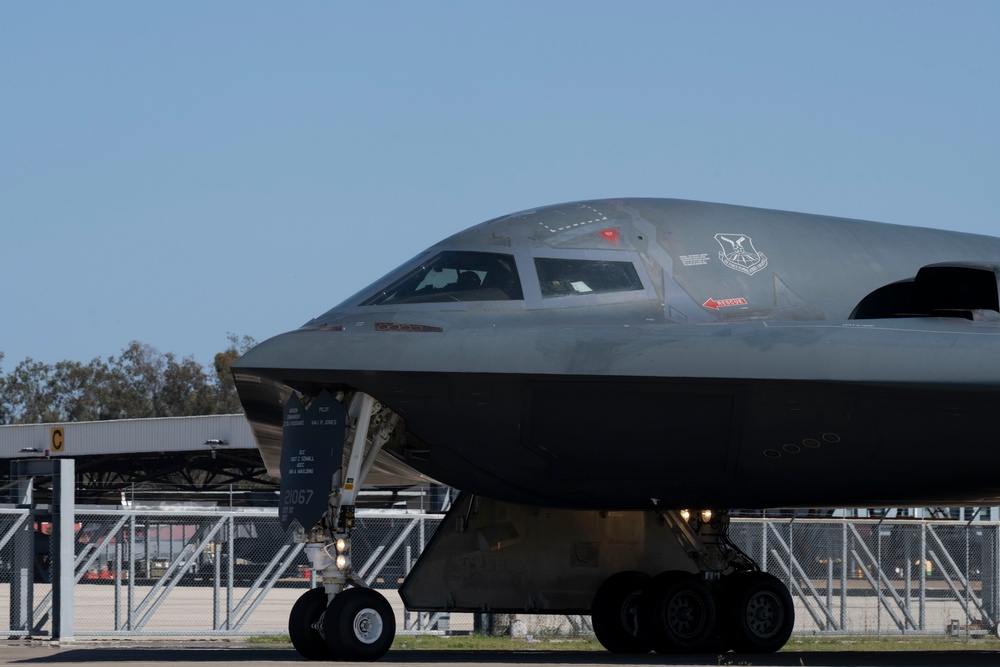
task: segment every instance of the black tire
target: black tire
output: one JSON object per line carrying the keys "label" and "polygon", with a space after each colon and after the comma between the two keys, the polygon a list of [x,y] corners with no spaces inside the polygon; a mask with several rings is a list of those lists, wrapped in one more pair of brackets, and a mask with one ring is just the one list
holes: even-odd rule
{"label": "black tire", "polygon": [[735,651],[753,653],[769,653],[777,651],[784,646],[791,634],[794,624],[794,608],[792,598],[786,586],[774,576],[763,572],[750,572],[731,575],[722,581],[722,602],[723,634]]}
{"label": "black tire", "polygon": [[639,631],[639,601],[645,589],[652,580],[649,576],[638,572],[627,571],[614,574],[604,581],[595,594],[591,609],[592,624],[597,640],[611,653],[645,653],[652,649],[652,642],[648,636]]}
{"label": "black tire", "polygon": [[395,619],[393,611],[386,598],[374,590],[365,588],[348,588],[334,597],[326,611],[323,625],[326,641],[333,654],[343,661],[375,661],[384,656],[392,644],[395,633]]}
{"label": "black tire", "polygon": [[644,634],[652,641],[654,650],[660,653],[690,653],[708,650],[715,634],[717,613],[715,600],[707,584],[696,575],[679,571],[672,571],[658,575],[642,598],[640,606],[640,626]]}
{"label": "black tire", "polygon": [[311,660],[329,660],[335,657],[319,631],[313,628],[312,624],[319,620],[327,606],[327,600],[324,588],[320,587],[309,590],[299,597],[292,607],[289,617],[289,633],[293,646],[302,657]]}

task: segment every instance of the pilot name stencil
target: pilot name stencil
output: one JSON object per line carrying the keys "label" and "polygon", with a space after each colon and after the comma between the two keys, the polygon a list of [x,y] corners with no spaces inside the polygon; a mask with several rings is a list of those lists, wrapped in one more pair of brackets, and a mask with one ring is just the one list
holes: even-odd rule
{"label": "pilot name stencil", "polygon": [[729,268],[742,272],[748,275],[753,275],[767,266],[767,257],[755,249],[749,236],[742,234],[725,234],[721,233],[714,236],[722,249],[719,253],[719,260]]}
{"label": "pilot name stencil", "polygon": [[296,394],[292,394],[285,406],[282,435],[281,463],[281,482],[279,500],[279,519],[286,530],[294,518],[305,528],[313,526],[327,510],[327,494],[314,491],[324,487],[336,469],[341,466],[344,446],[346,410],[328,391],[324,390],[306,408]]}
{"label": "pilot name stencil", "polygon": [[679,256],[683,266],[699,266],[708,264],[710,258],[708,253],[701,253],[697,254],[683,255]]}

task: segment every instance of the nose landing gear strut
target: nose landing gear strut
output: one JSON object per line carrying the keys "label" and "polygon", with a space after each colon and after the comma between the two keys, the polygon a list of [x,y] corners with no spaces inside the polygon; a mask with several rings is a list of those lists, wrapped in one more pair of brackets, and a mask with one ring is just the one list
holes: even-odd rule
{"label": "nose landing gear strut", "polygon": [[289,632],[294,647],[304,658],[318,660],[372,661],[380,659],[389,649],[395,636],[395,616],[390,604],[380,593],[363,585],[355,576],[351,561],[351,536],[355,526],[355,501],[378,453],[389,440],[399,421],[398,416],[381,406],[368,394],[354,394],[348,414],[349,425],[353,420],[353,439],[346,466],[333,475],[328,510],[318,525],[309,530],[297,530],[295,540],[307,543],[306,552],[313,569],[322,579],[323,587],[306,591],[293,606],[289,618]]}

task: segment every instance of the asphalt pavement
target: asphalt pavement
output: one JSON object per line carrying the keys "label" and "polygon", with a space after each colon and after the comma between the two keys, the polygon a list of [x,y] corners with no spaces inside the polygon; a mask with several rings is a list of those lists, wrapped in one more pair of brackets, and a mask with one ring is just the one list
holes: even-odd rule
{"label": "asphalt pavement", "polygon": [[[570,665],[576,667],[612,667],[620,665],[718,666],[723,665],[762,667],[996,667],[1000,664],[1000,652],[972,650],[956,651],[813,652],[785,652],[768,655],[743,654],[668,656],[653,654],[625,656],[589,651],[557,651],[535,650],[512,651],[428,651],[394,650],[379,662],[394,666],[422,667],[444,664],[454,667],[511,667],[515,665]],[[290,648],[261,647],[210,642],[206,644],[169,642],[134,645],[126,641],[92,642],[56,646],[48,642],[11,641],[0,646],[0,665],[100,665],[117,667],[169,665],[179,667],[266,667],[293,663],[310,664]],[[360,665],[372,663],[337,663],[347,665]]]}

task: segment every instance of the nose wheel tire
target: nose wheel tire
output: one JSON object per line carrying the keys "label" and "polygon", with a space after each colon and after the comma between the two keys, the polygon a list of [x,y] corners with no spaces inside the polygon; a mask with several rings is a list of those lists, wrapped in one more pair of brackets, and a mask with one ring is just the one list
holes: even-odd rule
{"label": "nose wheel tire", "polygon": [[787,641],[794,626],[794,610],[792,598],[786,586],[774,576],[763,572],[750,572],[731,575],[724,580],[722,594],[723,632],[733,649],[739,652],[766,653],[778,651]]}
{"label": "nose wheel tire", "polygon": [[592,602],[591,615],[593,628],[598,641],[609,651],[615,653],[647,653],[652,647],[652,640],[639,630],[639,601],[651,579],[648,575],[638,572],[626,571],[615,574],[607,578],[598,589]]}
{"label": "nose wheel tire", "polygon": [[289,634],[294,647],[302,657],[312,660],[329,660],[335,657],[320,632],[312,626],[319,621],[327,607],[327,597],[323,587],[309,590],[299,597],[292,607],[289,617]]}
{"label": "nose wheel tire", "polygon": [[707,649],[715,633],[717,612],[714,598],[707,584],[695,575],[686,572],[672,571],[657,576],[643,595],[640,604],[640,626],[652,643],[655,650],[660,653],[688,653]]}
{"label": "nose wheel tire", "polygon": [[391,606],[383,596],[374,590],[365,588],[348,588],[334,597],[327,608],[323,623],[323,629],[327,645],[333,654],[342,660],[353,661],[374,661],[384,656],[391,646],[395,632],[395,619]]}

